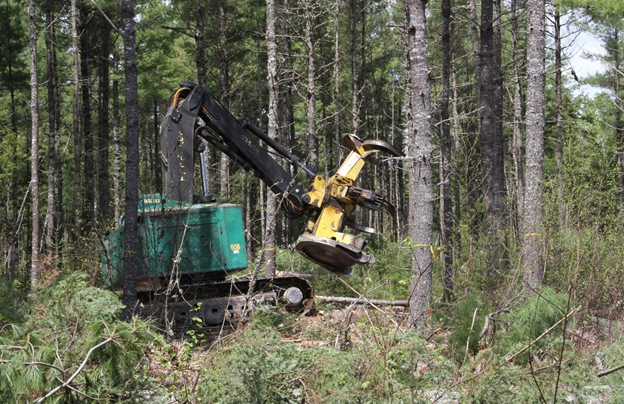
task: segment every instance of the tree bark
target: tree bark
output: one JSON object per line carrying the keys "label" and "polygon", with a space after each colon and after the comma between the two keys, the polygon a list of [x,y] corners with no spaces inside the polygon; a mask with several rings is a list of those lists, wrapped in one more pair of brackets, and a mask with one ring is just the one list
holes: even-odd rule
{"label": "tree bark", "polygon": [[195,52],[195,62],[197,71],[198,83],[202,87],[206,88],[206,79],[207,69],[205,57],[205,44],[204,40],[205,28],[205,7],[202,1],[198,0],[195,5],[196,21],[195,32],[194,36],[196,45]]}
{"label": "tree bark", "polygon": [[131,0],[123,0],[122,5],[124,56],[125,83],[126,87],[126,114],[127,120],[126,137],[126,149],[127,153],[126,164],[125,211],[123,272],[123,302],[125,306],[123,316],[126,321],[131,320],[136,302],[137,288],[137,280],[139,276],[139,263],[137,255],[138,243],[137,221],[138,215],[139,161],[139,127],[138,80],[138,67],[136,51],[135,14],[135,2]]}
{"label": "tree bark", "polygon": [[523,120],[522,113],[522,90],[521,75],[522,65],[518,46],[519,32],[519,26],[518,19],[520,18],[517,5],[517,0],[513,0],[511,4],[512,45],[512,51],[514,78],[513,97],[513,111],[514,115],[513,125],[512,146],[511,144],[515,179],[516,204],[517,208],[516,212],[518,229],[522,229],[523,224],[524,190],[524,158],[523,147],[522,124]]}
{"label": "tree bark", "polygon": [[620,209],[624,211],[624,121],[622,118],[622,113],[624,105],[621,95],[621,77],[622,73],[621,62],[621,37],[619,27],[614,27],[611,33],[611,37],[607,44],[608,52],[613,56],[613,65],[612,72],[615,109],[614,113],[615,117],[615,132],[618,151],[618,157],[620,176]]}
{"label": "tree bark", "polygon": [[308,63],[307,78],[307,96],[306,100],[307,108],[306,112],[308,125],[307,152],[307,160],[309,168],[314,172],[318,172],[319,167],[318,162],[318,148],[316,114],[316,77],[314,32],[315,31],[314,20],[314,7],[311,0],[305,0],[305,35],[304,39],[307,49],[307,59]]}
{"label": "tree bark", "polygon": [[[14,59],[17,55],[14,54],[14,49],[19,52],[19,47],[14,46],[17,39],[15,36],[10,36],[6,47],[7,61],[6,66],[8,75],[6,82],[10,95],[10,105],[11,127],[14,136],[17,136],[18,130],[18,117],[16,103],[16,92],[18,83],[15,78],[14,63]],[[8,199],[7,210],[8,223],[15,229],[18,228],[18,224],[20,216],[19,212],[18,193],[19,170],[18,165],[15,165],[10,176],[10,187]],[[19,232],[10,232],[8,237],[7,266],[9,270],[9,276],[10,284],[13,285],[13,281],[17,275],[19,256],[19,241],[20,237]],[[17,19],[13,17],[12,10],[9,8],[6,12],[12,16],[3,19],[2,29],[8,32],[14,32],[14,26],[13,21]],[[20,146],[15,144],[12,151],[15,155]]]}
{"label": "tree bark", "polygon": [[38,145],[39,127],[38,96],[37,40],[36,21],[35,4],[34,0],[28,0],[30,59],[30,81],[31,97],[30,101],[31,117],[31,178],[30,185],[31,189],[32,207],[31,268],[31,288],[35,287],[40,276],[39,269],[39,194],[38,165]]}
{"label": "tree bark", "polygon": [[334,115],[335,146],[335,166],[337,167],[342,160],[341,147],[340,106],[340,67],[339,63],[340,57],[340,21],[339,14],[341,1],[336,0],[334,7],[335,18],[334,27],[334,50],[333,73],[334,87],[333,91]]}
{"label": "tree bark", "polygon": [[407,0],[406,5],[406,25],[407,41],[406,46],[408,74],[407,95],[410,102],[408,116],[408,164],[410,180],[409,189],[409,234],[413,242],[413,257],[412,268],[413,278],[411,288],[409,322],[410,326],[423,327],[427,319],[432,282],[433,199],[432,148],[432,135],[430,89],[428,59],[426,43],[426,16],[425,12],[426,0]]}
{"label": "tree bark", "polygon": [[[194,37],[195,41],[195,64],[197,72],[197,83],[206,89],[206,84],[207,66],[205,52],[206,47],[204,39],[205,33],[205,5],[201,0],[197,0],[195,5],[196,21]],[[212,195],[211,191],[212,185],[210,169],[211,167],[211,147],[206,147],[202,153],[203,155],[206,168],[206,186],[208,195]]]}
{"label": "tree bark", "polygon": [[57,80],[56,75],[56,68],[54,55],[56,51],[53,32],[55,27],[54,18],[53,5],[51,0],[46,0],[46,25],[47,25],[45,37],[47,62],[47,85],[48,107],[48,123],[49,127],[48,142],[48,157],[47,202],[46,215],[44,221],[44,228],[46,251],[51,253],[51,247],[54,243],[55,192],[56,146],[56,136],[57,108],[55,92],[55,88]]}
{"label": "tree bark", "polygon": [[[278,88],[277,65],[277,42],[275,24],[275,0],[267,0],[266,4],[267,42],[267,56],[269,104],[268,111],[268,136],[273,139],[277,138],[278,125],[277,106]],[[268,187],[265,187],[267,194],[266,212],[265,215],[266,220],[264,236],[265,262],[265,275],[268,277],[274,277],[276,268],[276,244],[275,229],[277,210],[277,200]]]}
{"label": "tree bark", "polygon": [[557,170],[557,198],[558,222],[559,230],[563,228],[565,220],[565,208],[563,174],[563,110],[562,87],[562,52],[561,29],[561,18],[559,5],[555,5],[554,29],[555,43],[555,86],[556,108],[556,120],[557,142],[556,154]]}
{"label": "tree bark", "polygon": [[89,233],[91,228],[94,214],[95,190],[94,183],[95,174],[94,169],[94,161],[92,123],[91,94],[91,81],[90,74],[92,61],[91,60],[91,45],[89,35],[87,28],[90,21],[89,10],[86,3],[82,1],[80,8],[81,29],[80,42],[80,64],[81,86],[82,103],[81,107],[82,127],[82,139],[84,142],[84,206],[82,206],[82,230],[85,234]]}
{"label": "tree bark", "polygon": [[357,13],[356,8],[356,0],[350,0],[350,8],[349,12],[350,24],[350,58],[351,64],[352,86],[352,92],[351,96],[352,100],[351,110],[352,118],[352,130],[354,134],[358,135],[359,128],[360,124],[359,120],[360,116],[359,111],[359,96],[358,81],[356,51],[356,17]]}
{"label": "tree bark", "polygon": [[450,39],[451,39],[452,9],[451,0],[442,0],[442,16],[443,20],[442,45],[443,58],[442,63],[442,97],[440,107],[441,122],[440,157],[440,226],[441,244],[443,248],[444,270],[444,286],[443,297],[444,301],[451,301],[453,294],[453,246],[452,242],[453,226],[453,216],[451,190],[451,168],[450,164],[452,156],[451,122],[449,109],[451,68],[452,58]]}
{"label": "tree bark", "polygon": [[74,137],[74,204],[73,208],[74,234],[76,237],[80,237],[82,233],[81,228],[81,217],[82,189],[81,185],[82,161],[82,139],[80,135],[79,102],[80,83],[79,78],[79,55],[77,25],[78,14],[77,7],[77,0],[71,0],[71,9],[72,21],[71,19],[73,70],[73,87],[72,110],[72,133]]}
{"label": "tree bark", "polygon": [[543,240],[543,225],[542,221],[543,211],[543,181],[545,106],[545,0],[527,0],[528,16],[527,55],[527,89],[526,112],[526,181],[524,207],[523,243],[522,247],[525,288],[532,290],[541,286],[543,278],[542,248]]}
{"label": "tree bark", "polygon": [[98,129],[98,145],[97,149],[98,167],[98,219],[105,221],[110,220],[110,203],[109,146],[110,141],[109,128],[109,110],[110,92],[109,75],[110,41],[110,26],[105,21],[101,21],[99,25],[101,35],[100,58],[99,57],[100,68],[99,89],[98,94],[99,98]]}
{"label": "tree bark", "polygon": [[486,246],[488,258],[488,275],[490,279],[495,280],[506,271],[508,264],[504,242],[505,226],[505,209],[504,142],[502,127],[502,94],[501,53],[499,12],[500,0],[482,0],[481,12],[479,74],[478,80],[479,92],[478,106],[479,110],[479,141],[481,152],[481,169],[483,189],[483,201],[485,209],[485,216],[484,220],[486,235]]}
{"label": "tree bark", "polygon": [[[220,71],[219,80],[221,91],[220,103],[229,111],[230,105],[230,94],[229,63],[228,55],[227,32],[227,19],[225,9],[225,1],[219,2],[219,47]],[[223,153],[220,154],[220,168],[219,172],[220,184],[220,197],[229,199],[229,158]]]}
{"label": "tree bark", "polygon": [[113,99],[113,177],[113,198],[115,229],[120,229],[121,205],[121,197],[120,193],[121,183],[121,155],[119,134],[120,130],[119,107],[119,99],[118,80],[113,80],[113,91],[112,95]]}

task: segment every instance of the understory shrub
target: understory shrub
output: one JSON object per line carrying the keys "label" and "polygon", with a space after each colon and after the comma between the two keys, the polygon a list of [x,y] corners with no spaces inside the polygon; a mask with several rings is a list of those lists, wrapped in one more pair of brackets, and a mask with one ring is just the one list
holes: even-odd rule
{"label": "understory shrub", "polygon": [[[534,340],[567,314],[572,305],[568,300],[568,295],[557,292],[549,288],[544,288],[538,293],[531,295],[520,302],[509,312],[501,314],[499,318],[501,332],[498,333],[495,342],[496,349],[502,355],[513,354]],[[559,328],[535,344],[535,349],[542,349],[562,332],[563,324]],[[530,350],[516,359],[516,363],[526,363]],[[568,327],[572,327],[573,317],[569,317],[568,322]]]}
{"label": "understory shrub", "polygon": [[63,388],[51,396],[49,402],[79,402],[93,400],[107,402],[128,399],[140,389],[143,383],[141,375],[137,371],[147,344],[154,339],[148,323],[136,319],[128,323],[120,320],[122,306],[117,296],[109,291],[89,286],[87,282],[88,276],[79,272],[56,278],[50,285],[35,291],[29,303],[29,309],[22,324],[14,324],[4,329],[0,339],[2,360],[0,364],[0,401],[8,403],[17,402],[31,402],[43,397],[71,378],[70,388]]}

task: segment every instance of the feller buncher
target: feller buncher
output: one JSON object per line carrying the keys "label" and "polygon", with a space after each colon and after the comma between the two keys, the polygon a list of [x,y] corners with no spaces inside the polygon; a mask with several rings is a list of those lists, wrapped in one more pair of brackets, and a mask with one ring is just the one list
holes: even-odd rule
{"label": "feller buncher", "polygon": [[[364,249],[368,241],[352,233],[374,233],[374,229],[356,224],[353,220],[356,206],[374,210],[385,210],[395,216],[395,208],[383,197],[372,191],[359,188],[354,184],[366,163],[375,162],[374,154],[382,151],[398,157],[402,152],[382,140],[362,140],[351,134],[342,137],[350,152],[335,174],[327,180],[310,170],[294,155],[250,122],[236,119],[202,87],[190,82],[181,82],[180,87],[171,97],[170,106],[161,126],[160,138],[163,185],[162,194],[145,195],[140,199],[138,220],[139,242],[139,256],[142,272],[138,286],[142,315],[159,318],[175,329],[187,328],[200,321],[204,327],[218,326],[241,317],[256,302],[262,300],[276,304],[280,301],[291,310],[304,310],[312,306],[313,296],[311,284],[303,277],[291,275],[254,279],[225,279],[229,275],[247,268],[247,251],[241,205],[214,202],[207,190],[207,169],[201,152],[207,144],[218,149],[245,169],[250,170],[266,184],[280,201],[282,212],[290,217],[305,215],[308,222],[295,247],[305,258],[335,274],[351,274],[353,264],[373,264],[376,258]],[[117,230],[104,239],[103,268],[105,283],[112,288],[120,286],[124,249],[123,230]],[[312,183],[306,191],[273,157],[283,158],[294,167],[294,171],[303,170]],[[195,161],[198,155],[203,195],[198,196],[193,194]],[[274,150],[270,154],[258,141]],[[345,232],[345,227],[352,228],[351,233]]]}

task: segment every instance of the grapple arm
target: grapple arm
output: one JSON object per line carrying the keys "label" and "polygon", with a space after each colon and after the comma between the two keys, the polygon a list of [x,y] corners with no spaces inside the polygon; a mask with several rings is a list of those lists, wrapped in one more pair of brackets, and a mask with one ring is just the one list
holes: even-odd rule
{"label": "grapple arm", "polygon": [[[381,151],[400,157],[401,152],[386,142],[379,140],[360,140],[356,135],[345,135],[344,140],[351,151],[336,173],[327,181],[309,170],[292,154],[252,124],[235,118],[212,97],[203,87],[187,82],[182,82],[181,87],[172,97],[171,105],[161,127],[161,157],[163,165],[163,184],[165,199],[193,202],[193,171],[197,137],[201,137],[248,170],[252,170],[278,197],[282,197],[289,212],[309,213],[308,223],[304,233],[297,242],[296,249],[308,259],[335,273],[349,273],[353,264],[374,263],[374,256],[364,251],[366,240],[344,232],[344,227],[348,226],[358,231],[375,232],[372,229],[354,224],[351,220],[355,205],[374,210],[384,209],[394,215],[395,209],[386,199],[372,191],[366,190],[353,186],[366,162],[375,162],[373,154]],[[293,178],[257,141],[263,141],[278,154],[314,178],[307,193]]]}

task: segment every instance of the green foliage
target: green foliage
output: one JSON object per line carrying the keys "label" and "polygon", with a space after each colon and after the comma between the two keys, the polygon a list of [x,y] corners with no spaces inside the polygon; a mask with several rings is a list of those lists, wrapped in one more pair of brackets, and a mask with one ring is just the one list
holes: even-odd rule
{"label": "green foliage", "polygon": [[465,388],[465,399],[461,402],[478,404],[513,403],[535,403],[540,402],[538,390],[534,388],[530,374],[524,368],[507,364],[501,357],[496,355],[493,351],[488,350],[481,353],[470,366],[475,367],[480,370],[480,376],[474,381],[470,381]]}
{"label": "green foliage", "polygon": [[[471,292],[464,298],[456,303],[456,306],[446,312],[447,320],[451,334],[448,341],[451,352],[457,361],[461,361],[465,358],[466,354],[472,355],[476,355],[479,349],[480,333],[483,327],[485,320],[485,316],[489,313],[491,308],[486,297],[476,292]],[[466,346],[468,343],[468,352],[466,352]]]}
{"label": "green foliage", "polygon": [[14,308],[18,306],[17,305],[16,292],[12,289],[10,284],[4,280],[0,280],[0,327],[1,327],[7,324],[19,321],[21,313]]}
{"label": "green foliage", "polygon": [[[396,243],[381,239],[371,241],[367,248],[376,258],[376,263],[372,265],[358,265],[353,267],[353,274],[349,276],[343,276],[342,280],[371,299],[402,300],[407,299],[409,293],[411,274],[411,249],[404,243]],[[312,274],[315,293],[320,295],[358,297],[353,290],[347,286],[335,275],[315,264],[307,260],[294,250],[279,250],[277,256],[277,270]]]}
{"label": "green foliage", "polygon": [[[497,351],[503,355],[508,354],[512,354],[535,339],[567,314],[568,303],[568,295],[562,293],[558,293],[552,289],[548,288],[544,288],[538,293],[531,295],[509,312],[501,315],[500,319],[506,330],[501,336],[497,343]],[[546,342],[552,340],[546,339],[539,342],[535,345],[536,349],[543,347]],[[528,353],[515,360],[526,363]]]}
{"label": "green foliage", "polygon": [[304,365],[298,362],[293,345],[279,343],[279,335],[274,332],[265,331],[255,328],[253,332],[246,333],[244,338],[234,346],[223,349],[218,355],[218,360],[211,361],[206,368],[205,381],[199,388],[199,395],[203,397],[209,402],[236,403],[255,403],[270,402],[297,403],[296,390],[299,385],[294,374]]}
{"label": "green foliage", "polygon": [[[252,325],[232,343],[214,352],[203,369],[201,382],[198,389],[198,396],[207,402],[237,403],[278,402],[288,403],[311,402],[325,403],[423,402],[423,394],[433,398],[439,393],[438,388],[450,380],[453,373],[453,365],[447,362],[418,334],[411,332],[397,334],[383,324],[383,318],[373,315],[370,323],[365,322],[357,326],[363,338],[349,349],[341,351],[333,349],[329,341],[333,339],[329,332],[326,340],[307,340],[309,345],[298,345],[295,341],[285,342],[280,334],[284,332],[283,324],[278,324],[269,318],[274,314],[264,313],[255,316]],[[322,323],[315,326],[332,328],[330,323]]]}
{"label": "green foliage", "polygon": [[[22,325],[15,325],[1,335],[2,357],[0,377],[0,397],[6,402],[30,400],[43,396],[75,373],[76,377],[71,384],[75,389],[62,389],[53,397],[58,403],[84,399],[85,395],[105,401],[115,400],[137,391],[142,384],[140,376],[136,371],[143,358],[143,351],[153,337],[147,323],[137,320],[127,323],[119,319],[122,307],[117,296],[105,290],[88,286],[86,274],[76,273],[55,279],[51,284],[36,291],[30,303],[28,313]],[[78,371],[83,362],[85,367]]]}

